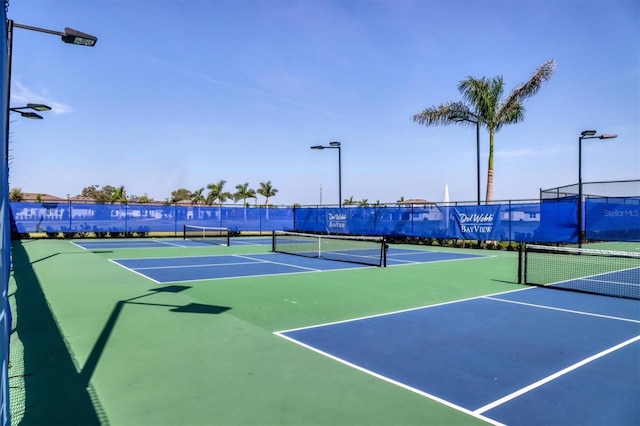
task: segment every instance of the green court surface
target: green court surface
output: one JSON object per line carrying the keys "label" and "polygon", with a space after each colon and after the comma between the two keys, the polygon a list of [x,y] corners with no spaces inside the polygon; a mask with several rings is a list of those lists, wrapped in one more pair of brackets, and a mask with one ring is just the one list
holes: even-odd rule
{"label": "green court surface", "polygon": [[381,268],[372,267],[308,273],[197,281],[167,285],[158,284],[108,260],[115,259],[268,252],[268,246],[248,246],[105,250],[88,251],[63,240],[13,241],[13,265],[9,297],[13,312],[10,377],[13,424],[210,425],[458,425],[483,424],[479,419],[310,351],[275,335],[276,331],[372,315],[517,289],[517,252],[452,250],[461,253],[490,255],[482,259],[427,263]]}

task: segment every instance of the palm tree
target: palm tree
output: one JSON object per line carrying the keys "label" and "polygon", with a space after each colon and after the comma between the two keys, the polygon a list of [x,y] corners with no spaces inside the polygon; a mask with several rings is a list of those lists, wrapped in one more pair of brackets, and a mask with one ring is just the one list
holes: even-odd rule
{"label": "palm tree", "polygon": [[[483,126],[489,130],[489,150],[486,201],[490,202],[493,198],[494,166],[494,135],[506,124],[514,124],[523,121],[525,109],[523,105],[524,100],[534,95],[540,90],[541,86],[551,78],[556,66],[555,60],[551,59],[542,64],[535,72],[529,81],[521,84],[504,97],[504,83],[502,75],[489,80],[485,77],[479,79],[469,76],[458,84],[458,89],[464,101],[448,102],[435,107],[430,107],[412,117],[413,121],[419,124],[427,126],[457,123],[464,125]],[[454,117],[462,118],[463,121],[452,121]]]}
{"label": "palm tree", "polygon": [[256,199],[256,191],[249,188],[249,183],[245,182],[244,184],[240,184],[236,185],[236,191],[233,195],[234,202],[241,200],[243,200],[244,219],[246,222],[246,209],[247,205],[246,200],[248,198],[252,198]]}
{"label": "palm tree", "polygon": [[24,200],[24,192],[23,194],[22,189],[23,188],[15,187],[10,190],[9,199],[10,202],[20,202]]}
{"label": "palm tree", "polygon": [[220,180],[216,183],[208,184],[206,188],[210,190],[206,198],[206,204],[211,205],[217,202],[218,206],[218,215],[221,220],[221,206],[227,199],[232,198],[232,194],[229,192],[223,190],[226,180]]}
{"label": "palm tree", "polygon": [[273,188],[270,180],[265,183],[264,182],[260,182],[260,187],[256,192],[261,195],[265,197],[265,206],[268,206],[269,202],[269,198],[274,196],[278,193],[278,189]]}
{"label": "palm tree", "polygon": [[206,204],[211,205],[215,203],[220,205],[226,201],[230,198],[232,198],[232,194],[223,190],[224,185],[226,184],[226,180],[220,180],[216,183],[208,184],[207,188],[209,192],[206,198]]}
{"label": "palm tree", "polygon": [[269,209],[268,211],[269,198],[275,196],[279,190],[272,187],[270,180],[265,183],[260,181],[260,187],[257,191],[257,193],[265,197],[265,207],[267,208],[266,213],[266,219],[269,220]]}
{"label": "palm tree", "polygon": [[[204,188],[199,188],[199,189],[195,191],[190,194],[191,204],[195,206],[202,204],[206,201],[204,195],[203,197]],[[200,209],[194,206],[194,218],[199,218],[200,214]]]}
{"label": "palm tree", "polygon": [[190,194],[191,204],[194,205],[199,204],[203,204],[205,201],[205,197],[203,196],[204,188],[199,188],[199,189],[195,191]]}
{"label": "palm tree", "polygon": [[364,199],[358,202],[359,207],[367,207],[369,206],[368,199]]}
{"label": "palm tree", "polygon": [[110,197],[110,201],[112,204],[116,202],[125,203],[127,202],[126,193],[125,187],[122,185],[117,188],[115,188]]}
{"label": "palm tree", "polygon": [[398,204],[399,204],[405,201],[405,197],[403,196],[402,196],[395,202]]}
{"label": "palm tree", "polygon": [[346,199],[343,201],[343,205],[352,205],[356,204],[356,203],[353,198],[353,196],[350,196],[350,198]]}

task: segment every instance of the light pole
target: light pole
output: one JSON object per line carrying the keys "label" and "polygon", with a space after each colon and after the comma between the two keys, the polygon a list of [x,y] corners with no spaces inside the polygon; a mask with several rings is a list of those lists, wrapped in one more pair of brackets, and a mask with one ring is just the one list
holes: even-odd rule
{"label": "light pole", "polygon": [[578,246],[581,247],[584,240],[583,221],[583,196],[582,173],[582,139],[612,139],[618,136],[615,134],[606,134],[596,135],[596,130],[586,130],[581,133],[579,138],[578,169],[578,211],[577,215],[578,223]]}
{"label": "light pole", "polygon": [[68,192],[67,194],[68,207],[69,223],[69,232],[71,232],[72,220],[72,211],[71,204],[70,195]]}
{"label": "light pole", "polygon": [[464,121],[476,124],[476,153],[477,183],[477,205],[480,205],[481,201],[480,190],[480,121],[471,119],[468,117],[459,115],[455,115],[450,117],[450,121],[460,122]]}
{"label": "light pole", "polygon": [[[18,28],[55,35],[59,35],[64,43],[93,47],[97,42],[97,37],[87,34],[78,31],[70,28],[65,28],[64,31],[58,31],[35,27],[17,23],[9,19],[7,22],[7,101],[6,106],[10,105],[11,95],[12,60],[13,44],[13,34],[14,28]],[[8,169],[9,133],[9,117],[10,113],[13,109],[9,108],[6,112],[5,121],[5,167]],[[38,119],[38,114],[34,113],[24,113],[28,114],[27,118],[31,118]],[[31,104],[37,106],[44,106],[39,104]]]}
{"label": "light pole", "polygon": [[341,168],[341,143],[337,141],[331,141],[328,146],[319,145],[311,146],[311,149],[315,149],[319,150],[326,149],[338,149],[338,166],[339,188],[339,207],[342,207],[342,195],[341,187],[342,189]]}

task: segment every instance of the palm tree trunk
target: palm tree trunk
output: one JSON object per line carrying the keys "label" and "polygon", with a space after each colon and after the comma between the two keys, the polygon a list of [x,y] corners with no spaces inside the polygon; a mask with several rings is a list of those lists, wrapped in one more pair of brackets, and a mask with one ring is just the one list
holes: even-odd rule
{"label": "palm tree trunk", "polygon": [[269,198],[267,197],[265,197],[265,201],[266,215],[266,220],[269,220],[269,206],[268,208]]}
{"label": "palm tree trunk", "polygon": [[493,199],[493,193],[494,171],[494,137],[495,131],[492,129],[490,129],[489,154],[488,161],[487,182],[486,199],[485,197],[486,203],[490,203]]}

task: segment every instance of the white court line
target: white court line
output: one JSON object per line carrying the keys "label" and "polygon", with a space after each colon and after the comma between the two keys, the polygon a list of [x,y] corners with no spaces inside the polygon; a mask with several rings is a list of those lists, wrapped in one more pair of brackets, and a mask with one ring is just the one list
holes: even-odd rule
{"label": "white court line", "polygon": [[135,270],[125,266],[112,259],[107,259],[111,262],[117,265],[126,270],[150,280],[158,284],[163,284],[163,282],[158,281]]}
{"label": "white court line", "polygon": [[481,414],[496,407],[501,405],[543,385],[585,365],[602,357],[640,340],[640,335],[639,335],[626,341],[621,343],[583,360],[555,373],[540,380],[534,383],[482,407],[473,411],[476,414]]}
{"label": "white court line", "polygon": [[[419,265],[447,262],[478,260],[491,258],[495,258],[497,255],[486,255],[488,256],[480,255],[476,256],[472,255],[474,257],[469,257],[449,259],[438,260],[432,261],[427,260],[425,261],[400,260],[390,256],[387,257],[387,267],[414,265],[421,264]],[[396,262],[400,262],[397,264],[389,264],[389,260]]]}
{"label": "white court line", "polygon": [[209,263],[186,265],[178,265],[158,266],[138,267],[134,268],[135,270],[164,269],[180,269],[187,268],[210,267],[214,267],[233,266],[242,265],[259,264],[263,262],[239,262],[217,263]]}
{"label": "white court line", "polygon": [[293,267],[291,268],[301,269],[309,271],[320,272],[325,270],[320,269],[305,267],[296,265],[288,264],[290,263],[275,262],[259,258],[254,258],[250,256],[244,255],[232,255],[232,256],[256,261],[259,263],[265,263],[274,264],[282,266]]}
{"label": "white court line", "polygon": [[285,333],[303,330],[328,326],[345,323],[352,322],[374,318],[399,314],[413,311],[432,308],[452,304],[475,300],[482,299],[490,296],[494,296],[502,294],[507,294],[516,292],[532,290],[535,287],[528,287],[515,290],[500,292],[489,295],[485,295],[477,296],[434,304],[430,305],[425,305],[417,307],[382,313],[348,319],[313,325],[278,331],[275,334]]}
{"label": "white court line", "polygon": [[180,247],[182,248],[187,247],[186,245],[182,244],[172,243],[168,241],[165,241],[157,240],[153,242],[155,242],[159,243],[161,245],[167,245],[171,246]]}
{"label": "white court line", "polygon": [[534,307],[543,309],[559,311],[576,314],[617,320],[622,321],[640,324],[640,320],[628,319],[630,318],[617,317],[593,313],[583,311],[579,311],[561,308],[554,307],[523,302],[497,298],[496,297],[486,296],[485,299],[506,303],[509,303]]}

